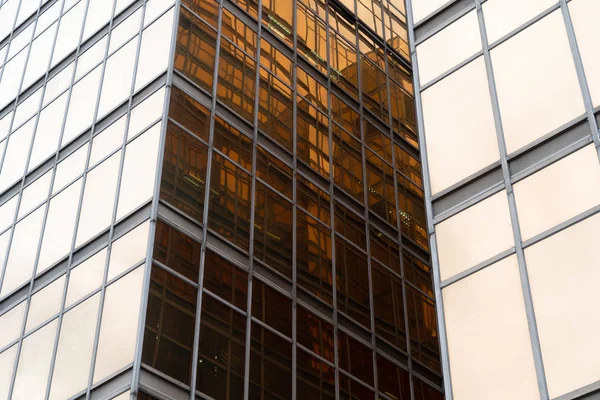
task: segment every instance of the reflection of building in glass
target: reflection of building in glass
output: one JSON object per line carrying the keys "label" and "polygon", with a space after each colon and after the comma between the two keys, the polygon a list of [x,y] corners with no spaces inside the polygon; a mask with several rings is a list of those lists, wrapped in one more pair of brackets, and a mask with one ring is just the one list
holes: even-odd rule
{"label": "reflection of building in glass", "polygon": [[147,399],[339,399],[437,400],[443,398],[435,308],[432,283],[404,5],[401,1],[239,0],[41,0],[6,0],[0,6],[0,399],[132,398]]}
{"label": "reflection of building in glass", "polygon": [[600,264],[595,238],[600,234],[599,210],[600,190],[598,111],[600,104],[598,37],[599,2],[591,0],[557,1],[481,0],[458,2],[412,0],[408,2],[412,58],[415,64],[417,111],[422,146],[424,186],[436,289],[446,398],[461,399],[595,399],[600,395],[600,349],[596,339],[600,333],[600,311],[597,286]]}

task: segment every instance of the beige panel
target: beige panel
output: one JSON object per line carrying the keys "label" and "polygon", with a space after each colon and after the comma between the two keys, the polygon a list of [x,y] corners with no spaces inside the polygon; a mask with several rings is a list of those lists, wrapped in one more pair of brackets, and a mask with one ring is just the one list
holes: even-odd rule
{"label": "beige panel", "polygon": [[600,280],[600,251],[598,251],[598,238],[600,234],[600,215],[596,215],[525,250],[536,318],[550,397],[554,398],[600,380],[600,348],[598,341],[600,334],[600,292],[597,285]]}
{"label": "beige panel", "polygon": [[459,400],[514,400],[539,399],[535,369],[516,256],[511,256],[475,274],[453,284],[442,291],[443,295],[451,375],[454,399]]}
{"label": "beige panel", "polygon": [[526,240],[599,204],[600,204],[600,167],[596,150],[592,144],[572,154],[514,185],[515,196],[523,240]]}
{"label": "beige panel", "polygon": [[413,19],[415,24],[419,22],[427,16],[438,9],[445,4],[450,2],[450,0],[412,0]]}
{"label": "beige panel", "polygon": [[425,136],[428,156],[432,193],[435,194],[498,160],[499,156],[492,109],[483,58],[480,57],[423,92],[422,97]]}
{"label": "beige panel", "polygon": [[556,0],[489,0],[482,4],[487,34],[489,43],[491,44],[541,13],[545,10],[558,3]]}
{"label": "beige panel", "polygon": [[418,46],[416,50],[417,54],[419,70],[419,78],[422,86],[423,85],[470,57],[482,49],[481,38],[480,38],[477,14],[475,10],[473,10]]}
{"label": "beige panel", "polygon": [[441,278],[443,280],[447,279],[514,246],[513,236],[506,192],[501,191],[435,226],[438,242],[438,250]]}
{"label": "beige panel", "polygon": [[569,8],[576,36],[579,49],[583,63],[589,89],[591,94],[594,107],[600,105],[600,53],[598,50],[600,46],[600,25],[598,21],[600,20],[600,2],[596,0],[577,0],[569,2]]}
{"label": "beige panel", "polygon": [[521,148],[584,113],[583,102],[561,12],[556,11],[491,51],[497,90],[508,154]]}

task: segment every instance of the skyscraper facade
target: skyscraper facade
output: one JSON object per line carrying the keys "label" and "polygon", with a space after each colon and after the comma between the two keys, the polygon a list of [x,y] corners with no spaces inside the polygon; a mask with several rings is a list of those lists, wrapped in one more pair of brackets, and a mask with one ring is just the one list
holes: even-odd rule
{"label": "skyscraper facade", "polygon": [[443,399],[435,300],[433,290],[404,2],[397,0],[0,0],[0,399],[343,399],[436,400]]}
{"label": "skyscraper facade", "polygon": [[424,187],[433,264],[446,399],[596,399],[600,394],[600,300],[596,284],[600,275],[600,256],[595,241],[600,229],[600,181],[598,117],[600,102],[600,68],[598,25],[600,3],[593,0],[506,0],[442,1],[409,0],[407,5],[411,55],[415,71],[417,115],[423,155]]}

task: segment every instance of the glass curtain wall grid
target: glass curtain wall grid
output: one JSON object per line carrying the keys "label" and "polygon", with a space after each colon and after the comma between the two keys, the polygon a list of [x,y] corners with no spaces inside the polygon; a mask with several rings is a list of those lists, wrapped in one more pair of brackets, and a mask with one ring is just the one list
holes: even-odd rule
{"label": "glass curtain wall grid", "polygon": [[435,299],[432,281],[406,16],[403,0],[261,0],[0,0],[0,399],[344,399],[443,400]]}
{"label": "glass curtain wall grid", "polygon": [[600,350],[596,339],[600,331],[600,303],[595,285],[600,274],[600,259],[593,242],[600,231],[600,183],[598,116],[600,97],[597,22],[600,15],[600,3],[588,0],[539,0],[523,2],[516,0],[433,1],[407,0],[408,22],[424,180],[424,187],[437,307],[446,399],[594,399],[600,388]]}

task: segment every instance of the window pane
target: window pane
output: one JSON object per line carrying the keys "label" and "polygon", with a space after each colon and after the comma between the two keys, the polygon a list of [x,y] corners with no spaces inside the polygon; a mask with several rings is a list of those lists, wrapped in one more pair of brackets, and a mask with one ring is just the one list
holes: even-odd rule
{"label": "window pane", "polygon": [[539,397],[520,279],[516,257],[512,256],[443,289],[443,295],[449,355],[454,397],[467,399],[482,399],[535,398]]}
{"label": "window pane", "polygon": [[365,382],[373,386],[373,365],[372,350],[364,344],[342,332],[338,330],[338,345],[339,367]]}
{"label": "window pane", "polygon": [[426,1],[420,0],[412,3],[412,9],[414,22],[415,24],[421,21],[427,16],[431,14],[442,6],[448,1],[444,0],[430,0]]}
{"label": "window pane", "polygon": [[[441,279],[447,279],[514,246],[511,221],[509,213],[507,196],[505,192],[501,191],[437,225],[436,230],[438,241],[438,249]],[[485,224],[479,223],[486,220]]]}
{"label": "window pane", "polygon": [[89,164],[90,166],[94,166],[97,162],[101,160],[113,151],[122,146],[123,142],[123,137],[126,125],[126,116],[125,115],[105,129],[93,138],[92,143],[92,149]]}
{"label": "window pane", "polygon": [[133,361],[135,345],[137,340],[137,331],[141,298],[142,280],[144,273],[144,267],[139,267],[107,288],[103,311],[93,383],[97,382]]}
{"label": "window pane", "polygon": [[303,175],[296,175],[297,194],[297,201],[299,206],[310,213],[313,217],[317,218],[322,222],[328,226],[330,226],[330,195],[318,187],[318,186],[302,176]]}
{"label": "window pane", "polygon": [[62,138],[61,145],[65,145],[80,134],[92,124],[96,105],[97,94],[99,89],[102,67],[98,66],[89,74],[73,86],[69,104],[67,117]]}
{"label": "window pane", "polygon": [[0,175],[0,191],[4,191],[23,176],[27,161],[27,157],[30,147],[34,130],[35,119],[31,119],[30,121],[21,127],[7,138],[8,142],[6,146],[4,158]]}
{"label": "window pane", "polygon": [[0,353],[0,396],[3,398],[8,398],[14,365],[18,347],[17,345],[13,345],[12,347]]}
{"label": "window pane", "polygon": [[[485,21],[488,40],[490,44],[494,42],[542,12],[555,4],[555,0],[532,0],[525,2],[517,0],[490,0],[482,5]],[[576,3],[582,0],[578,0]]]}
{"label": "window pane", "polygon": [[101,286],[104,274],[107,250],[104,248],[71,270],[66,298],[65,307],[68,307],[89,293]]}
{"label": "window pane", "polygon": [[209,120],[210,112],[204,105],[196,101],[190,96],[180,89],[174,86],[171,91],[169,109],[169,117],[173,119],[203,140],[208,141],[210,121]]}
{"label": "window pane", "polygon": [[31,298],[25,331],[26,333],[35,328],[50,318],[55,316],[59,312],[61,305],[65,282],[65,278],[64,275],[35,293]]}
{"label": "window pane", "polygon": [[185,384],[190,384],[191,374],[196,309],[197,293],[196,288],[153,265],[152,270],[147,309],[142,362]]}
{"label": "window pane", "polygon": [[208,223],[209,227],[236,245],[247,251],[249,247],[249,236],[250,228],[249,224],[251,213],[251,192],[252,180],[250,175],[220,155],[215,153],[213,159],[211,185],[211,197],[209,205],[209,212]]}
{"label": "window pane", "polygon": [[297,341],[305,347],[332,363],[334,362],[334,338],[333,325],[304,308],[305,307],[297,306]]}
{"label": "window pane", "polygon": [[373,297],[375,320],[375,330],[377,334],[396,346],[401,349],[406,349],[406,337],[404,305],[401,280],[386,270],[375,263],[372,263]]}
{"label": "window pane", "polygon": [[336,247],[335,251],[336,259],[336,271],[337,293],[338,310],[348,315],[366,327],[370,327],[370,319],[368,265],[366,257],[352,246],[348,244],[340,238],[336,238]]}
{"label": "window pane", "polygon": [[26,301],[25,300],[0,316],[0,324],[4,327],[0,332],[0,347],[3,348],[11,342],[19,338],[26,307]]}
{"label": "window pane", "polygon": [[205,145],[170,122],[167,128],[167,133],[163,163],[160,197],[191,217],[198,221],[202,221],[206,173],[208,153]]}
{"label": "window pane", "polygon": [[379,390],[394,399],[399,400],[411,400],[410,389],[410,379],[408,371],[404,370],[382,356],[377,355],[377,364],[378,384]]}
{"label": "window pane", "polygon": [[174,228],[159,220],[157,222],[154,246],[154,259],[166,265],[194,282],[198,281],[200,258],[201,245]]}
{"label": "window pane", "polygon": [[132,109],[127,135],[127,140],[129,140],[139,133],[143,131],[157,120],[163,116],[164,103],[165,99],[165,88],[164,86],[157,90]]}
{"label": "window pane", "polygon": [[12,396],[16,399],[39,399],[44,398],[46,389],[57,327],[57,320],[54,320],[25,339],[23,341]]}
{"label": "window pane", "polygon": [[245,311],[247,304],[248,280],[248,273],[234,266],[233,264],[222,258],[212,251],[207,250],[204,264],[204,274],[205,274],[203,286],[214,294]]}
{"label": "window pane", "polygon": [[595,215],[526,249],[525,252],[541,348],[550,396],[554,398],[588,385],[598,380],[597,372],[600,367],[600,350],[595,341],[600,331],[600,313],[598,313],[597,288],[600,260],[595,238],[600,230],[600,217]]}
{"label": "window pane", "polygon": [[68,93],[65,93],[58,98],[40,112],[37,131],[35,136],[28,169],[30,171],[51,155],[54,154],[57,149],[65,115],[65,111],[67,104],[67,99]]}
{"label": "window pane", "polygon": [[49,398],[58,400],[70,397],[87,387],[91,362],[100,299],[101,295],[97,294],[68,312],[63,317],[50,394]]}
{"label": "window pane", "polygon": [[366,232],[364,219],[336,201],[335,204],[335,220],[334,218],[336,232],[344,236],[362,249],[366,251]]}
{"label": "window pane", "polygon": [[335,372],[332,366],[298,348],[297,349],[297,378],[296,387],[298,399],[310,399],[333,400],[335,397]]}
{"label": "window pane", "polygon": [[174,9],[171,9],[158,20],[148,27],[142,32],[142,39],[139,54],[138,68],[135,83],[135,91],[143,87],[158,75],[167,69],[169,58],[169,52],[171,45]]}
{"label": "window pane", "polygon": [[82,174],[85,166],[88,150],[88,142],[66,157],[65,159],[58,163],[54,180],[52,194],[55,194],[79,175]]}
{"label": "window pane", "polygon": [[98,110],[98,118],[101,118],[129,97],[133,80],[133,72],[135,65],[135,60],[138,43],[138,36],[131,40],[114,54],[107,59],[105,69],[101,95]]}
{"label": "window pane", "polygon": [[432,190],[435,194],[495,162],[499,157],[496,134],[483,57],[480,57],[426,90],[422,94],[425,137],[427,148]]}
{"label": "window pane", "polygon": [[577,43],[585,71],[587,83],[592,97],[594,107],[600,105],[600,74],[597,72],[600,67],[600,59],[596,51],[597,47],[598,28],[597,17],[600,11],[598,3],[592,0],[579,0],[569,3],[569,9],[577,39]]}
{"label": "window pane", "polygon": [[252,143],[251,139],[221,118],[217,116],[215,119],[213,146],[231,159],[239,164],[248,171],[252,171]]}
{"label": "window pane", "polygon": [[420,83],[423,85],[447,71],[481,50],[482,48],[477,15],[477,11],[473,10],[416,47],[419,66]]}
{"label": "window pane", "polygon": [[584,113],[583,103],[565,28],[561,13],[559,9],[491,51],[499,103],[508,154],[515,151]]}
{"label": "window pane", "polygon": [[108,280],[110,280],[118,275],[146,258],[150,221],[143,223],[119,238],[112,244],[108,274]]}
{"label": "window pane", "polygon": [[258,279],[253,279],[252,308],[252,316],[291,338],[292,330],[292,300],[278,291],[272,288]]}
{"label": "window pane", "polygon": [[255,96],[256,62],[250,58],[247,54],[226,40],[222,40],[221,45],[219,64],[219,75],[217,93],[217,98],[239,114],[248,121],[253,122],[254,102]]}
{"label": "window pane", "polygon": [[292,90],[286,86],[274,76],[261,67],[260,73],[258,121],[260,130],[285,148],[292,152],[293,142],[292,136],[293,124],[293,104]]}
{"label": "window pane", "polygon": [[279,192],[285,195],[288,199],[292,198],[293,177],[292,168],[269,152],[258,146],[257,159],[257,168],[256,172],[257,176]]}

